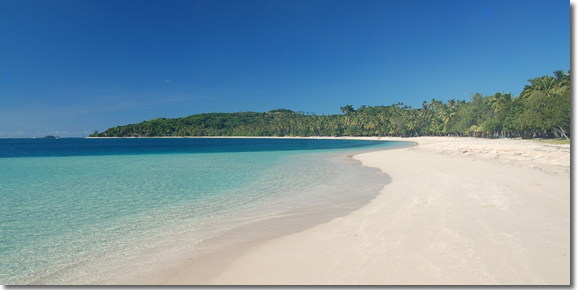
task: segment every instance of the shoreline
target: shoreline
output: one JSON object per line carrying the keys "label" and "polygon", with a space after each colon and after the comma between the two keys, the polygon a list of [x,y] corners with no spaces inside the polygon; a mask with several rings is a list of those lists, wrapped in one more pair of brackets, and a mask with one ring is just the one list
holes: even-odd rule
{"label": "shoreline", "polygon": [[207,255],[180,271],[163,284],[186,285],[427,285],[455,284],[466,285],[570,284],[570,146],[541,144],[526,140],[496,140],[448,137],[390,138],[384,137],[380,140],[416,141],[419,145],[408,148],[370,152],[354,155],[364,166],[375,167],[391,176],[392,180],[371,203],[347,215],[297,233]]}
{"label": "shoreline", "polygon": [[[216,276],[235,258],[240,256],[246,250],[267,241],[285,236],[294,234],[331,221],[337,218],[347,216],[351,213],[367,205],[380,194],[383,182],[374,190],[372,196],[368,196],[364,191],[354,194],[350,190],[348,194],[351,203],[347,205],[331,204],[325,208],[321,207],[317,210],[308,210],[314,205],[307,205],[302,210],[296,211],[289,220],[282,219],[275,217],[268,217],[264,222],[272,227],[279,228],[276,233],[269,231],[265,234],[258,235],[241,243],[234,243],[215,251],[207,252],[199,256],[189,259],[189,264],[181,268],[174,276],[168,278],[161,284],[183,284],[175,281],[187,281],[186,284],[202,285],[209,281],[210,277]],[[385,148],[352,148],[347,150],[356,152],[330,153],[333,159],[337,159],[337,164],[346,162],[351,163],[365,171],[376,170],[382,175],[381,179],[387,179],[387,185],[390,181],[390,176],[373,167],[366,166],[353,156],[367,153],[416,146],[416,142],[404,142],[403,147]],[[222,240],[228,240],[232,237],[231,233],[206,241],[211,244],[217,240],[219,244],[223,244]],[[253,232],[258,228],[265,229],[258,224],[252,224],[246,229],[237,229],[236,232]],[[334,195],[343,195],[344,188],[339,190],[335,189]],[[365,138],[350,138],[350,140],[368,141],[371,137]],[[313,188],[306,190],[306,192],[317,193],[316,184]],[[299,212],[310,212],[309,217],[295,214]],[[184,273],[196,273],[191,277],[183,277]],[[401,142],[401,140],[378,140],[373,137],[374,141],[394,141]],[[296,228],[296,224],[302,225]],[[336,139],[331,137],[326,139]],[[367,180],[371,184],[375,183]]]}
{"label": "shoreline", "polygon": [[[195,207],[183,202],[163,215],[163,209],[153,212],[149,211],[136,220],[149,219],[148,224],[158,224],[163,226],[148,228],[141,241],[129,239],[117,244],[126,245],[92,253],[90,260],[81,260],[64,267],[47,267],[53,271],[38,278],[17,280],[24,284],[147,284],[152,285],[159,284],[197,256],[218,249],[256,241],[260,242],[306,229],[327,222],[337,216],[344,216],[370,202],[387,182],[384,174],[377,169],[361,166],[361,162],[350,157],[350,154],[372,150],[391,145],[371,144],[375,148],[371,149],[365,147],[325,152],[312,151],[303,157],[295,156],[285,161],[304,159],[300,162],[286,162],[278,164],[280,170],[273,170],[259,182],[260,186],[254,186],[251,191],[239,189],[240,196],[252,197],[252,193],[267,192],[281,192],[280,198],[268,199],[259,199],[265,207],[257,203],[249,210],[234,212],[229,218],[223,215],[199,224],[215,224],[204,230],[189,221],[191,217],[186,213]],[[183,161],[192,164],[204,164],[170,154],[169,166],[176,169],[183,168]],[[126,159],[113,157],[109,157],[118,163],[103,162],[105,164],[128,165],[129,167],[141,164],[135,161],[137,156]],[[262,160],[259,153],[250,153],[244,152],[245,158],[251,164],[255,161]],[[101,236],[108,232],[102,228],[92,231],[88,236],[93,235]],[[150,160],[144,164],[155,164],[157,168],[164,168],[160,160]],[[250,220],[253,226],[235,227],[235,231],[231,230],[231,224],[244,225]],[[182,217],[176,221],[166,220],[164,216]],[[262,222],[268,214],[272,222]],[[191,175],[194,171],[188,171],[185,175]],[[276,153],[262,153],[270,156]],[[116,241],[113,237],[106,241]],[[361,188],[371,189],[362,192]],[[282,155],[294,155],[289,152]],[[235,161],[228,159],[228,163]],[[275,231],[275,235],[268,234]]]}

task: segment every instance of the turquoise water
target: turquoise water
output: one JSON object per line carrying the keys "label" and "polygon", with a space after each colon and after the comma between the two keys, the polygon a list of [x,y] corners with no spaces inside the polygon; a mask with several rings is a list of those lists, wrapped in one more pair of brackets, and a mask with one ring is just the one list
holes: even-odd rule
{"label": "turquoise water", "polygon": [[158,284],[194,256],[224,247],[303,228],[347,213],[369,202],[390,179],[375,169],[364,167],[344,155],[365,151],[406,146],[403,142],[352,141],[343,140],[224,139],[114,139],[0,140],[0,284]]}

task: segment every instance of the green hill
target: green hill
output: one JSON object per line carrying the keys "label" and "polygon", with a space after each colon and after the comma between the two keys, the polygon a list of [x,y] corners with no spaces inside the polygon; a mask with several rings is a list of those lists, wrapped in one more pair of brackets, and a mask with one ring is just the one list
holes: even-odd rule
{"label": "green hill", "polygon": [[158,118],[135,124],[114,127],[100,133],[96,132],[90,137],[151,137],[174,136],[361,136],[428,136],[444,135],[494,137],[564,137],[568,138],[570,130],[570,72],[557,71],[552,75],[531,79],[519,96],[512,97],[511,93],[497,93],[488,97],[478,93],[472,95],[469,101],[450,99],[446,102],[433,99],[429,102],[424,101],[421,108],[413,108],[400,103],[387,106],[362,106],[355,110],[350,104],[340,108],[343,114],[323,115],[280,109],[264,112],[208,113],[173,119],[167,118]]}

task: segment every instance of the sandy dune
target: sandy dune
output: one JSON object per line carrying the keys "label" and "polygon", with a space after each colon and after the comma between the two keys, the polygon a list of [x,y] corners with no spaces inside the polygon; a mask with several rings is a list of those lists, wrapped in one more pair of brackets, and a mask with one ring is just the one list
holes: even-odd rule
{"label": "sandy dune", "polygon": [[367,153],[354,156],[368,166],[378,167],[393,179],[371,203],[349,215],[301,232],[266,241],[250,247],[230,250],[204,257],[169,280],[166,284],[235,284],[364,285],[449,284],[469,285],[492,284],[510,285],[533,284],[570,285],[570,145],[551,145],[525,140],[492,140],[465,138],[421,138],[393,139],[418,142],[418,147]]}

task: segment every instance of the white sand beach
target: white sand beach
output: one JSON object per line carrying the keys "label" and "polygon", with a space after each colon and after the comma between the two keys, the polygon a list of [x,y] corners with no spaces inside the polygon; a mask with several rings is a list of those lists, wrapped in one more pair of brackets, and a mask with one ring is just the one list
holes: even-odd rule
{"label": "white sand beach", "polygon": [[199,258],[168,280],[165,284],[258,285],[525,285],[569,285],[570,281],[570,146],[548,144],[525,140],[493,140],[469,138],[434,137],[395,138],[391,140],[418,142],[415,147],[366,153],[353,156],[367,166],[376,167],[391,176],[392,180],[371,203],[347,216],[341,217],[301,232],[243,247],[230,249]]}

